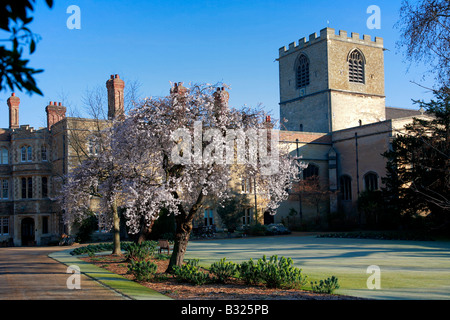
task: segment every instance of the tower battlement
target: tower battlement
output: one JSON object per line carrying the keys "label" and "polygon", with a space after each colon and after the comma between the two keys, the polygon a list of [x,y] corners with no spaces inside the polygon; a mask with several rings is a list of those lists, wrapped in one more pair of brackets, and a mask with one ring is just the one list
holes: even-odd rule
{"label": "tower battlement", "polygon": [[339,30],[338,34],[335,33],[335,28],[327,28],[321,30],[319,35],[316,33],[310,34],[308,40],[304,37],[299,39],[298,43],[294,42],[290,43],[288,47],[284,46],[279,49],[279,57],[282,57],[303,48],[324,40],[335,40],[349,42],[383,48],[383,38],[375,37],[375,40],[372,40],[370,35],[363,35],[363,38],[361,40],[359,33],[352,32],[349,37],[347,31]]}

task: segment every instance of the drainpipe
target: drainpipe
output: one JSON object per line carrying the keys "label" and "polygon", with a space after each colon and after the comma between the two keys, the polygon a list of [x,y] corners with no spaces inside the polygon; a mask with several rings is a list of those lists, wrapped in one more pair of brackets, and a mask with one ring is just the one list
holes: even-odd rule
{"label": "drainpipe", "polygon": [[[360,191],[359,172],[359,166],[358,147],[358,136],[356,131],[355,133],[355,146],[356,164],[356,170],[357,188],[357,194],[359,198]],[[358,209],[358,214],[359,224],[361,224],[361,215]]]}
{"label": "drainpipe", "polygon": [[[299,191],[298,195],[299,199],[299,211],[300,227],[302,224],[302,202],[301,187],[299,182]],[[296,153],[298,159],[299,157],[299,141],[297,137],[296,142]]]}

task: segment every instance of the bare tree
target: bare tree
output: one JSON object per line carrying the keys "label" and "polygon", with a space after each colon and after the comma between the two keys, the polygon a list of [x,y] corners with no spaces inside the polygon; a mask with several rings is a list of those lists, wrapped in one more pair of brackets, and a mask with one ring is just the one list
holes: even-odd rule
{"label": "bare tree", "polygon": [[396,25],[401,32],[401,40],[396,44],[400,47],[406,47],[406,58],[411,62],[423,62],[430,67],[430,72],[435,74],[440,87],[443,85],[448,87],[450,83],[450,0],[420,0],[416,2],[409,0],[403,0],[400,12],[400,18]]}
{"label": "bare tree", "polygon": [[[71,223],[75,220],[83,219],[85,213],[96,203],[103,207],[96,208],[98,212],[102,212],[113,229],[114,237],[114,254],[120,254],[120,224],[119,209],[122,204],[119,191],[122,174],[121,168],[112,154],[113,128],[114,122],[108,119],[108,102],[105,87],[98,86],[86,90],[82,98],[84,112],[79,109],[71,109],[72,116],[67,121],[69,153],[69,160],[70,166],[68,176],[64,177],[66,185],[63,190],[60,200],[67,213],[66,222]],[[139,91],[140,83],[136,81],[130,81],[125,90],[124,105],[131,109],[139,98]],[[82,117],[85,113],[89,117]],[[78,208],[72,208],[75,204]]]}
{"label": "bare tree", "polygon": [[325,182],[317,176],[315,175],[300,181],[294,185],[290,193],[292,197],[293,196],[301,197],[301,202],[314,207],[316,212],[315,222],[319,225],[321,221],[320,211],[322,205],[330,196],[334,192],[329,189],[329,184]]}

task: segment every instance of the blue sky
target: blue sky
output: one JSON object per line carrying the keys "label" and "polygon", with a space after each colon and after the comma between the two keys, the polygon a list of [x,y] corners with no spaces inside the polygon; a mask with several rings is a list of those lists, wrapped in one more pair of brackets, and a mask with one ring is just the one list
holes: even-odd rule
{"label": "blue sky", "polygon": [[[313,1],[297,0],[279,0],[249,1],[245,0],[207,1],[152,0],[147,1],[93,0],[55,0],[54,8],[48,9],[43,0],[38,0],[31,29],[42,37],[35,53],[30,56],[30,66],[45,69],[36,78],[44,96],[34,95],[30,96],[23,92],[15,92],[21,98],[20,111],[20,124],[28,124],[36,128],[46,126],[45,106],[51,101],[61,101],[63,95],[72,109],[82,109],[82,97],[87,90],[100,86],[106,90],[105,83],[111,74],[118,74],[125,80],[135,80],[141,83],[140,93],[144,96],[160,96],[169,94],[170,81],[176,82],[213,83],[222,82],[230,85],[230,104],[236,107],[244,105],[255,106],[259,103],[277,119],[279,115],[278,63],[274,60],[278,57],[278,49],[329,26],[337,31],[341,30],[385,38],[385,83],[386,105],[391,106],[413,108],[412,99],[428,99],[432,96],[426,90],[410,82],[415,81],[432,87],[431,80],[421,80],[426,68],[405,63],[402,50],[396,47],[400,32],[393,27],[399,17],[400,1],[370,0],[317,0]],[[381,10],[381,29],[368,29],[366,22],[370,15],[366,11],[369,5],[378,5]],[[70,15],[66,11],[70,5],[78,5],[81,11],[81,29],[67,29],[66,22]],[[8,90],[0,92],[0,128],[8,128],[7,98],[12,93]]]}

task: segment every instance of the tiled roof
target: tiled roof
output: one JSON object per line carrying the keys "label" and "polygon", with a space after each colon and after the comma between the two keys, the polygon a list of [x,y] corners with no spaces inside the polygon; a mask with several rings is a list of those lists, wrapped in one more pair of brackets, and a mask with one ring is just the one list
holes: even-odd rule
{"label": "tiled roof", "polygon": [[417,116],[422,114],[422,112],[418,110],[402,108],[387,107],[385,108],[386,112],[386,120],[406,117]]}

